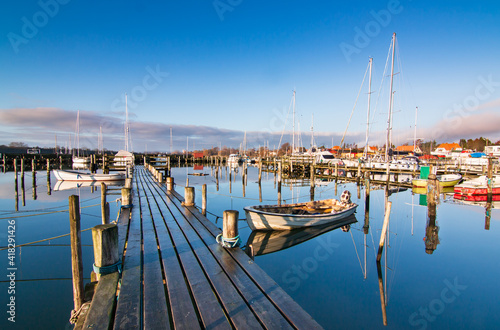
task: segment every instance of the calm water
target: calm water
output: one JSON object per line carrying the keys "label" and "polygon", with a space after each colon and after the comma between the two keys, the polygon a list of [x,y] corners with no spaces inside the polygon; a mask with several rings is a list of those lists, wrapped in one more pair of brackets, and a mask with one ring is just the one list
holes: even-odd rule
{"label": "calm water", "polygon": [[[240,211],[240,235],[245,246],[248,240],[254,244],[255,261],[325,328],[362,329],[415,329],[470,328],[493,329],[500,325],[498,290],[495,281],[500,273],[498,267],[500,214],[496,208],[491,209],[490,230],[485,230],[486,209],[484,205],[470,205],[455,201],[452,195],[443,195],[437,208],[435,222],[429,220],[425,198],[409,190],[392,193],[388,198],[392,203],[388,240],[378,272],[376,257],[384,213],[386,190],[372,186],[370,194],[369,227],[366,236],[363,229],[365,222],[365,187],[358,188],[354,183],[331,183],[316,187],[314,199],[338,197],[345,190],[349,190],[359,207],[349,231],[325,228],[295,232],[286,239],[277,234],[265,237],[267,244],[255,245],[263,234],[251,233],[244,219],[243,206],[258,204],[261,193],[263,204],[276,204],[277,192],[273,175],[264,173],[259,195],[256,168],[249,168],[246,188],[242,186],[241,169],[229,179],[229,173],[225,168],[221,171],[217,190],[215,172],[206,167],[202,171],[189,168],[173,168],[177,191],[183,194],[187,176],[191,186],[195,186],[197,204],[201,206],[201,184],[208,184],[208,218],[220,227],[223,210],[234,209]],[[21,328],[54,329],[70,328],[68,321],[73,302],[72,292],[69,238],[65,237],[16,249],[16,327]],[[3,247],[7,243],[8,220],[16,220],[16,243],[21,244],[69,233],[68,213],[38,214],[67,209],[68,195],[79,194],[82,207],[100,203],[100,191],[92,192],[90,186],[47,193],[47,173],[43,171],[37,175],[37,199],[33,200],[32,180],[30,171],[25,178],[25,206],[22,206],[21,188],[19,188],[19,212],[15,212],[14,173],[0,174],[0,236]],[[309,182],[302,186],[282,185],[282,198],[289,202],[310,200]],[[0,329],[13,328],[6,312],[8,300],[7,266],[3,266],[1,286],[1,303],[5,310],[0,321]],[[92,261],[91,232],[82,232],[84,263],[84,276],[90,276]],[[82,230],[100,223],[99,205],[82,209]],[[7,250],[0,252],[2,265],[8,264]],[[117,203],[110,203],[112,218],[118,211]],[[275,247],[283,242],[291,246],[281,251]],[[195,172],[205,172],[207,176],[187,175]],[[53,177],[51,183],[52,190],[56,183]],[[120,197],[111,195],[107,201]]]}

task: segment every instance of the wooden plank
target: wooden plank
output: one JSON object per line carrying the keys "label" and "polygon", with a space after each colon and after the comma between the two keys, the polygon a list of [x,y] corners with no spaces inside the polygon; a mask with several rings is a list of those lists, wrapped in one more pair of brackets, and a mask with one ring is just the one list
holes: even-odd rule
{"label": "wooden plank", "polygon": [[191,245],[197,257],[219,297],[233,323],[236,328],[259,328],[261,325],[254,314],[240,294],[236,289],[227,275],[215,259],[204,243],[188,222],[183,215],[171,201],[167,199],[166,203],[169,208],[172,215]]}
{"label": "wooden plank", "polygon": [[126,253],[124,258],[121,287],[116,309],[114,329],[136,329],[141,328],[142,322],[141,318],[142,300],[141,276],[142,272],[141,267],[141,245],[140,210],[136,206],[132,211],[132,215],[130,221]]}
{"label": "wooden plank", "polygon": [[143,241],[143,276],[144,282],[143,295],[144,317],[144,329],[170,329],[169,312],[167,309],[167,305],[159,255],[158,250],[155,232],[153,228],[153,220],[146,196],[140,197],[140,205],[142,217]]}
{"label": "wooden plank", "polygon": [[[162,262],[164,269],[169,300],[174,303],[171,305],[174,328],[192,329],[200,327],[196,311],[191,299],[191,296],[180,265],[173,245],[161,214],[155,202],[149,205],[149,206],[156,230],[161,253]],[[141,188],[143,188],[141,180]]]}
{"label": "wooden plank", "polygon": [[127,208],[128,209],[120,209],[120,213],[117,219],[118,233],[118,247],[120,256],[123,256],[126,240],[128,232],[129,223],[130,221],[131,209]]}
{"label": "wooden plank", "polygon": [[175,328],[188,329],[194,329],[200,326],[195,308],[192,301],[188,286],[184,277],[180,263],[168,232],[159,212],[154,215],[157,234],[161,252],[162,262],[165,274],[168,296],[171,303],[172,317]]}
{"label": "wooden plank", "polygon": [[204,328],[213,329],[230,329],[232,328],[228,321],[218,300],[213,291],[211,286],[195,256],[188,242],[175,221],[169,213],[162,215],[172,238],[176,250],[194,299]]}
{"label": "wooden plank", "polygon": [[116,295],[119,273],[113,273],[101,276],[101,277],[95,292],[84,324],[83,329],[110,329],[113,323],[114,311],[116,300]]}
{"label": "wooden plank", "polygon": [[[258,285],[261,290],[273,303],[287,319],[291,323],[296,327],[301,328],[321,329],[322,327],[299,305],[266,273],[255,263],[240,249],[230,249],[228,251],[234,259],[254,281]],[[209,230],[214,237],[220,233],[220,229],[201,215],[195,207],[186,208]],[[173,191],[172,195],[176,197],[179,203],[184,199],[177,192]]]}
{"label": "wooden plank", "polygon": [[[259,319],[262,324],[267,328],[273,329],[278,328],[282,329],[293,328],[283,316],[280,312],[268,299],[256,285],[254,282],[234,260],[228,252],[216,242],[214,236],[202,225],[200,221],[191,214],[189,210],[184,209],[184,215],[193,227],[202,238],[209,249],[231,280],[240,293],[245,299]],[[175,198],[171,194],[169,197]]]}

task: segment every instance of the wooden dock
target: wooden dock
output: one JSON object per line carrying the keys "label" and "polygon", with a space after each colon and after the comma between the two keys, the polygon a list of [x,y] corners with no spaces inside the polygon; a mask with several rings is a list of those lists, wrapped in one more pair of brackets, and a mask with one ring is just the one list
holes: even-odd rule
{"label": "wooden dock", "polygon": [[211,329],[317,329],[322,327],[306,312],[272,279],[239,248],[227,249],[220,246],[214,238],[222,231],[202,215],[194,206],[182,206],[183,198],[173,190],[168,191],[165,185],[157,183],[149,172],[143,166],[136,167],[133,182],[133,209],[123,209],[118,220],[119,250],[123,257],[123,271],[101,276],[86,318],[76,324],[85,329],[173,329],[177,328],[190,329],[204,328]]}

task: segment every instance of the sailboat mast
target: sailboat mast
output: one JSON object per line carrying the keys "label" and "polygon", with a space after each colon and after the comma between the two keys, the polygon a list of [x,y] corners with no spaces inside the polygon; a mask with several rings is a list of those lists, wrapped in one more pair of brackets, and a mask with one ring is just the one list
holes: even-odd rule
{"label": "sailboat mast", "polygon": [[367,116],[366,131],[365,150],[365,155],[367,158],[368,154],[368,150],[369,146],[368,145],[369,133],[369,129],[370,109],[371,92],[372,72],[372,68],[373,58],[369,58],[369,76],[368,93],[368,97]]}
{"label": "sailboat mast", "polygon": [[128,135],[129,131],[128,126],[128,115],[127,98],[127,92],[125,95],[126,119],[125,117],[125,150],[128,151],[129,151],[129,139]]}
{"label": "sailboat mast", "polygon": [[293,126],[292,144],[292,154],[294,153],[295,149],[295,98],[296,92],[294,89],[293,94],[293,122],[292,126]]}
{"label": "sailboat mast", "polygon": [[80,157],[80,152],[79,154],[80,149],[79,136],[79,111],[78,109],[77,116],[77,157]]}
{"label": "sailboat mast", "polygon": [[172,134],[172,127],[170,127],[170,154],[172,154],[173,141]]}
{"label": "sailboat mast", "polygon": [[100,154],[104,154],[103,149],[104,149],[103,145],[103,141],[102,126],[100,126],[100,150],[98,150],[102,153]]}
{"label": "sailboat mast", "polygon": [[396,37],[396,33],[393,33],[392,42],[392,61],[391,68],[390,91],[389,108],[388,121],[388,125],[386,143],[385,154],[385,158],[387,162],[389,158],[388,153],[389,149],[391,146],[391,139],[392,121],[392,117],[393,95],[393,85],[394,69],[395,47]]}
{"label": "sailboat mast", "polygon": [[415,114],[415,123],[414,132],[414,136],[413,151],[415,155],[416,151],[415,153],[416,146],[416,142],[417,130],[417,121],[418,107],[416,107]]}
{"label": "sailboat mast", "polygon": [[314,146],[314,127],[313,129],[314,125],[314,114],[312,114],[311,131],[311,150]]}

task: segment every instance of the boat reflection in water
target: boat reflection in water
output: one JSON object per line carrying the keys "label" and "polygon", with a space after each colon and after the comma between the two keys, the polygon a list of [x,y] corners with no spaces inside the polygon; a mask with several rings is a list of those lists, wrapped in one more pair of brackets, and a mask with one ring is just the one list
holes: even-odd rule
{"label": "boat reflection in water", "polygon": [[302,243],[328,232],[340,228],[344,231],[349,231],[350,227],[350,224],[357,222],[355,215],[353,213],[352,215],[334,223],[319,226],[307,227],[290,230],[276,230],[272,231],[262,230],[258,230],[252,231],[247,241],[245,248],[245,252],[251,257],[263,255],[283,250]]}
{"label": "boat reflection in water", "polygon": [[55,191],[60,191],[80,188],[84,187],[99,188],[101,187],[101,183],[105,183],[108,188],[110,186],[121,187],[125,185],[125,180],[120,180],[118,181],[80,181],[82,182],[76,181],[57,181],[53,189]]}

